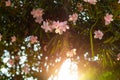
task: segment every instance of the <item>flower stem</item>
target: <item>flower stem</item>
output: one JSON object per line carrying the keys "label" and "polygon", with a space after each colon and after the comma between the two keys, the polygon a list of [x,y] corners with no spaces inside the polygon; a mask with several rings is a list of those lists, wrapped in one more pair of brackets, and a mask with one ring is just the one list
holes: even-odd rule
{"label": "flower stem", "polygon": [[98,20],[98,18],[96,21],[92,26],[90,30],[90,43],[91,49],[92,57],[94,57],[94,49],[93,38],[93,34],[92,36],[93,31],[92,31]]}

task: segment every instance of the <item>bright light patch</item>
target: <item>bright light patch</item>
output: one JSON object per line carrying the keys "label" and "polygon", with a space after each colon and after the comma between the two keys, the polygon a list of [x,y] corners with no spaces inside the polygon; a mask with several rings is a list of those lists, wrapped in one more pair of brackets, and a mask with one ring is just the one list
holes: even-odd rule
{"label": "bright light patch", "polygon": [[[2,73],[3,74],[7,76],[8,77],[12,76],[11,75],[9,72],[9,69],[7,68],[3,68],[5,67],[1,68],[0,70]],[[0,73],[0,75],[1,75],[1,74]]]}
{"label": "bright light patch", "polygon": [[9,57],[5,57],[4,59],[3,57],[3,62],[6,63],[7,63],[10,58]]}
{"label": "bright light patch", "polygon": [[20,61],[19,64],[24,64],[27,60],[27,56],[25,55],[20,57]]}
{"label": "bright light patch", "polygon": [[52,77],[54,76],[53,75],[47,80],[78,80],[78,67],[76,63],[74,62],[69,58],[65,60],[61,66],[57,76]]}

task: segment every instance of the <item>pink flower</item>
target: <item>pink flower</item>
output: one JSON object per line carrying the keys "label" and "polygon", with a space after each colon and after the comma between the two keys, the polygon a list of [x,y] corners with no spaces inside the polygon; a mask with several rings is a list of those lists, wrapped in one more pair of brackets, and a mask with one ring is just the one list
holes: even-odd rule
{"label": "pink flower", "polygon": [[67,25],[67,21],[63,21],[65,22],[59,22],[58,27],[56,27],[55,32],[56,33],[60,34],[60,35],[68,29],[69,29],[69,26]]}
{"label": "pink flower", "polygon": [[104,15],[105,25],[109,25],[111,22],[112,20],[113,22],[113,15],[107,13],[105,17]]}
{"label": "pink flower", "polygon": [[22,71],[26,74],[30,73],[29,72],[29,68],[26,64],[22,69]]}
{"label": "pink flower", "polygon": [[31,36],[30,39],[31,44],[33,44],[37,42],[38,41],[37,38],[38,40],[37,36]]}
{"label": "pink flower", "polygon": [[31,11],[31,15],[32,14],[34,18],[42,17],[43,13],[43,9],[39,8],[40,9],[34,9]]}
{"label": "pink flower", "polygon": [[31,12],[31,16],[32,14],[35,19],[36,17],[35,22],[40,24],[41,24],[41,23],[43,20],[42,16],[44,13],[43,14],[43,9],[39,8],[40,9],[33,9]]}
{"label": "pink flower", "polygon": [[69,26],[67,25],[67,21],[62,22],[56,21],[51,22],[45,21],[47,22],[43,21],[43,25],[40,27],[46,31],[44,32],[49,32],[47,31],[53,32],[51,31],[55,30],[55,33],[61,34],[67,30],[65,29],[69,29]]}
{"label": "pink flower", "polygon": [[11,1],[9,0],[5,2],[6,6],[11,6]]}
{"label": "pink flower", "polygon": [[97,3],[97,0],[84,0],[84,1],[94,5]]}
{"label": "pink flower", "polygon": [[8,62],[12,67],[14,64],[14,60],[13,59],[9,59]]}
{"label": "pink flower", "polygon": [[0,42],[2,39],[2,35],[0,33]]}
{"label": "pink flower", "polygon": [[53,28],[52,29],[52,25],[49,25],[51,24],[47,21],[43,21],[43,25],[40,27],[46,31],[44,32],[48,32],[48,31],[52,32]]}
{"label": "pink flower", "polygon": [[103,31],[102,33],[99,29],[98,31],[96,31],[95,30],[94,35],[95,33],[94,38],[99,38],[101,40],[104,34],[103,35]]}
{"label": "pink flower", "polygon": [[79,12],[82,12],[83,10],[83,5],[80,3],[78,3],[77,6]]}
{"label": "pink flower", "polygon": [[16,37],[14,36],[11,37],[11,42],[15,42],[16,41]]}
{"label": "pink flower", "polygon": [[75,23],[78,19],[78,15],[79,14],[75,13],[71,15],[69,15],[69,21],[73,21]]}
{"label": "pink flower", "polygon": [[117,2],[120,3],[120,0]]}
{"label": "pink flower", "polygon": [[53,29],[55,29],[59,27],[60,26],[60,22],[58,21],[53,21],[52,26]]}

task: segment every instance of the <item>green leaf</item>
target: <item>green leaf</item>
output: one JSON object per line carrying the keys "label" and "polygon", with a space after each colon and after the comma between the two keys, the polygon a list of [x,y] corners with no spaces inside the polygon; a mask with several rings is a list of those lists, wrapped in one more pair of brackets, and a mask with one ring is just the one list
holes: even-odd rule
{"label": "green leaf", "polygon": [[111,43],[113,41],[114,37],[112,36],[103,42],[104,44],[109,43]]}

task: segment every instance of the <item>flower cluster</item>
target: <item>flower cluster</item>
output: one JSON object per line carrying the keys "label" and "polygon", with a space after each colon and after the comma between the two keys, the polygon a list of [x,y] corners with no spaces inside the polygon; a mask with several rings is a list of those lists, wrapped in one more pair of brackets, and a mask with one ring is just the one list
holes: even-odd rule
{"label": "flower cluster", "polygon": [[61,34],[67,30],[65,29],[69,29],[69,26],[67,25],[67,21],[62,22],[56,21],[58,22],[54,21],[53,23],[53,27],[55,27],[55,33]]}
{"label": "flower cluster", "polygon": [[[36,72],[38,73],[42,73],[43,69],[46,69],[44,70],[49,71],[50,66],[51,67],[52,67],[56,66],[54,65],[60,62],[61,61],[61,57],[57,55],[56,54],[57,58],[56,56],[55,60],[50,60],[49,57],[45,56],[43,56],[42,52],[41,54],[39,50],[41,50],[41,48],[38,39],[37,41],[37,36],[32,36],[34,35],[30,36],[24,39],[23,43],[21,44],[23,45],[18,46],[21,48],[17,50],[19,51],[12,50],[14,51],[10,52],[10,51],[6,49],[2,52],[4,52],[2,56],[1,55],[1,60],[0,60],[2,63],[0,69],[0,74],[1,72],[0,76],[4,76],[3,75],[7,77],[12,80],[12,77],[14,77],[14,75],[22,75],[22,78],[25,80],[37,80],[37,78],[33,77],[36,79],[33,79],[32,74]],[[4,43],[9,45],[8,46],[10,45],[6,42]],[[40,62],[42,61],[44,60],[44,62]],[[14,46],[14,45],[15,44],[11,45]],[[29,76],[30,75],[32,76]]]}
{"label": "flower cluster", "polygon": [[102,31],[98,30],[94,32],[95,36],[94,34],[94,38],[97,38],[101,40],[103,36],[104,35]]}
{"label": "flower cluster", "polygon": [[[41,48],[39,42],[38,40],[37,42],[37,37],[35,36],[30,36],[26,38],[25,38],[23,42],[23,45],[20,46],[20,49],[16,50],[18,51],[14,50],[11,53],[8,49],[7,51],[7,47],[3,52],[3,54],[0,59],[0,62],[2,62],[0,69],[0,76],[3,76],[4,75],[8,77],[12,80],[12,78],[15,74],[18,75],[22,75],[23,78],[26,79],[28,74],[32,74],[30,72],[34,71],[35,72],[39,72],[40,70],[40,66],[39,68],[41,57],[42,56],[40,52],[38,55],[37,51],[38,51],[38,53]],[[11,39],[12,39],[11,42],[15,42],[16,41],[16,37],[14,36],[12,36]],[[28,53],[28,52],[25,51],[29,49],[30,47],[30,49],[29,53],[32,53],[33,54],[29,54]],[[7,46],[11,45],[10,43],[9,45],[6,41],[4,41],[4,44],[8,44],[8,45]],[[29,60],[29,56],[30,58],[32,55],[32,59]],[[32,64],[30,60],[34,61],[32,62]],[[14,46],[14,44],[12,45],[13,46]],[[15,70],[16,72],[13,71]],[[31,52],[35,52],[33,53]]]}
{"label": "flower cluster", "polygon": [[84,0],[84,1],[94,5],[97,3],[97,0]]}
{"label": "flower cluster", "polygon": [[54,29],[55,31],[55,33],[61,34],[67,30],[65,29],[69,29],[69,26],[67,25],[67,21],[62,22],[56,21],[43,21],[43,25],[40,27],[46,31],[44,32],[46,32],[50,31],[51,33]]}
{"label": "flower cluster", "polygon": [[31,12],[31,16],[32,14],[34,19],[35,17],[35,22],[40,24],[43,20],[42,16],[43,14],[43,9],[39,8],[37,9],[33,9]]}
{"label": "flower cluster", "polygon": [[112,14],[108,14],[108,13],[104,16],[105,24],[105,25],[109,25],[111,22],[112,20],[113,22],[113,15]]}

